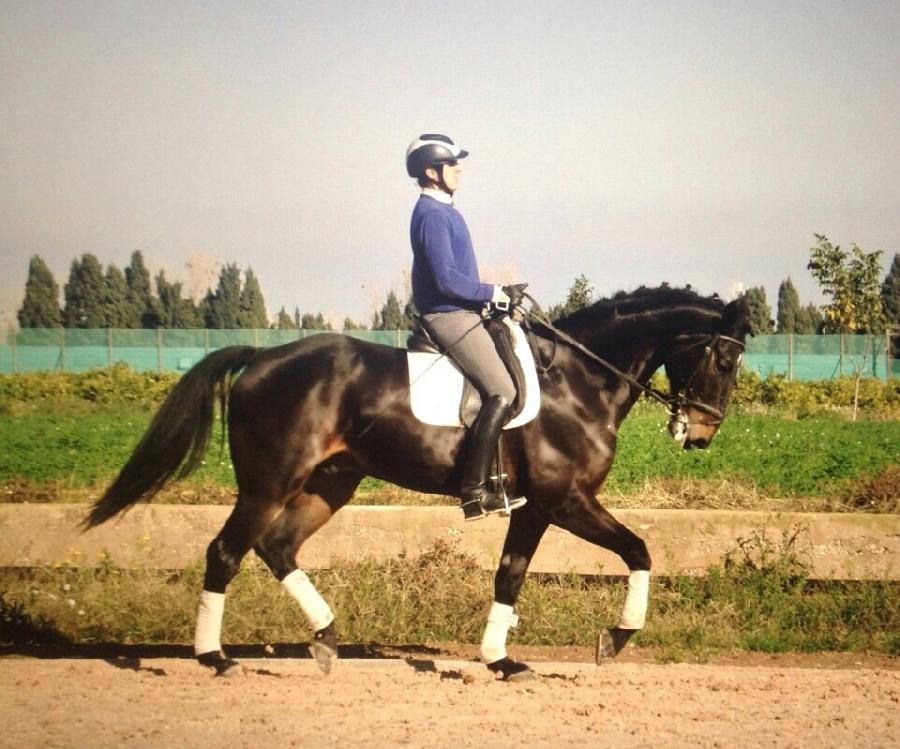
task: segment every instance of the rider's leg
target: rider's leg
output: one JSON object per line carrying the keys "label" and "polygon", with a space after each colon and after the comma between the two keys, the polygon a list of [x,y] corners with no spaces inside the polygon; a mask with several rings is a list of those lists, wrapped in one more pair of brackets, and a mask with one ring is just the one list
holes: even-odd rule
{"label": "rider's leg", "polygon": [[[515,384],[495,348],[493,340],[481,322],[480,315],[472,311],[459,310],[451,312],[425,315],[425,319],[431,333],[450,353],[459,366],[481,391],[482,407],[467,437],[461,487],[461,504],[466,520],[477,519],[489,513],[507,509],[503,496],[492,491],[488,485],[489,472],[500,434],[516,395]],[[515,509],[525,503],[523,499],[510,505],[510,509]]]}

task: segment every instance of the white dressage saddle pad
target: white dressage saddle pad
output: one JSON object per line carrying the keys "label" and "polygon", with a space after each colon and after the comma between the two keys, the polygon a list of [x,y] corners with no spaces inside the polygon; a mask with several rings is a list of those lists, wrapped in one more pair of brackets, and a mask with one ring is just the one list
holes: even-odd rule
{"label": "white dressage saddle pad", "polygon": [[[408,363],[410,383],[410,400],[413,413],[423,423],[439,426],[461,427],[460,411],[464,388],[464,376],[452,359],[435,353],[419,352],[408,352]],[[504,430],[524,425],[534,419],[540,409],[540,390],[532,352],[523,329],[519,325],[505,321],[512,333],[515,353],[521,364],[525,378],[526,401],[520,413],[505,425]]]}

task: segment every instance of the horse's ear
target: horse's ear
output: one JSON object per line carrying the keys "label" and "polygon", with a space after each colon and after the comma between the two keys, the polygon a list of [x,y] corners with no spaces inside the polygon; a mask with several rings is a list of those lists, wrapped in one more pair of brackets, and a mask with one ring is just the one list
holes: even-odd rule
{"label": "horse's ear", "polygon": [[741,340],[751,333],[750,316],[749,303],[744,295],[727,304],[723,312],[723,332]]}

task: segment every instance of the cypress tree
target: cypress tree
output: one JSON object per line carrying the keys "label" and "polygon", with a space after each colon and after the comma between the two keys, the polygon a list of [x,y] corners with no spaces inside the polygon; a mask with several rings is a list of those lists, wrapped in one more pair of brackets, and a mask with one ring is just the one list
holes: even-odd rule
{"label": "cypress tree", "polygon": [[823,315],[816,305],[810,303],[799,310],[797,318],[797,326],[794,332],[798,334],[807,335],[817,334],[822,331],[823,321]]}
{"label": "cypress tree", "polygon": [[797,328],[800,309],[800,303],[799,296],[789,276],[785,281],[781,283],[778,290],[777,313],[777,332],[781,334],[798,332]]}
{"label": "cypress tree", "polygon": [[246,270],[243,288],[240,295],[240,328],[268,328],[268,318],[263,297],[258,280],[250,267]]}
{"label": "cypress tree", "polygon": [[282,306],[277,315],[275,326],[278,329],[297,329],[297,326],[293,318],[286,312],[284,307]]}
{"label": "cypress tree", "polygon": [[103,307],[104,327],[111,328],[127,328],[131,317],[131,308],[129,300],[127,283],[124,274],[113,264],[109,264],[104,279],[104,288]]}
{"label": "cypress tree", "polygon": [[373,319],[372,330],[398,330],[408,326],[404,326],[403,321],[403,314],[397,296],[392,290],[388,296],[386,301],[379,313],[376,313]]}
{"label": "cypress tree", "polygon": [[749,305],[751,331],[752,335],[764,335],[773,333],[774,322],[771,318],[771,309],[767,301],[765,290],[762,286],[747,289],[744,295]]}
{"label": "cypress tree", "polygon": [[59,287],[47,265],[39,255],[33,255],[30,262],[23,303],[17,314],[20,327],[25,328],[53,328],[61,326],[62,316],[59,304]]}
{"label": "cypress tree", "polygon": [[222,329],[234,329],[240,327],[240,308],[241,288],[240,271],[235,263],[231,263],[224,266],[221,270],[216,291],[208,293],[207,299],[205,322],[207,328]]}
{"label": "cypress tree", "polygon": [[183,329],[200,327],[200,318],[196,306],[191,298],[182,298],[183,283],[179,282],[171,283],[165,278],[165,274],[162,269],[155,278],[160,316],[160,326],[169,329]]}
{"label": "cypress tree", "polygon": [[64,285],[64,294],[65,306],[63,312],[63,325],[68,328],[102,328],[105,324],[104,304],[105,290],[105,282],[103,270],[97,258],[92,253],[83,254],[81,260],[75,259],[72,263],[68,282]]}
{"label": "cypress tree", "polygon": [[138,250],[132,253],[130,265],[125,269],[125,276],[128,288],[128,295],[131,312],[128,327],[137,328],[155,328],[160,326],[162,314],[158,300],[152,295],[150,275],[145,265],[142,251]]}
{"label": "cypress tree", "polygon": [[892,262],[891,266],[885,278],[881,288],[881,296],[887,324],[895,328],[900,328],[900,254],[895,253]]}

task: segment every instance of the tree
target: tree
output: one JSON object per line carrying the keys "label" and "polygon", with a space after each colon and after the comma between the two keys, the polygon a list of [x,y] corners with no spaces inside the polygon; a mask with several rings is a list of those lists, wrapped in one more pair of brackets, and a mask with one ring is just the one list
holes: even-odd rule
{"label": "tree", "polygon": [[306,330],[331,330],[332,328],[330,324],[324,318],[321,312],[314,314],[305,313],[301,316],[299,328]]}
{"label": "tree", "polygon": [[789,276],[785,281],[781,283],[778,290],[777,313],[776,317],[777,323],[777,330],[778,334],[797,333],[798,319],[800,312],[800,303],[799,296]]}
{"label": "tree", "polygon": [[64,307],[62,317],[64,328],[102,328],[105,324],[104,306],[105,286],[103,270],[97,258],[92,254],[88,253],[72,261],[68,282],[64,285]]}
{"label": "tree", "polygon": [[205,327],[213,329],[232,329],[240,327],[240,311],[241,286],[240,271],[235,262],[224,266],[220,272],[216,292],[209,291],[205,299]]}
{"label": "tree", "polygon": [[[373,321],[372,330],[402,330],[409,329],[411,325],[411,318],[401,307],[400,303],[394,291],[390,291],[386,301],[379,312],[374,315]],[[407,311],[414,309],[410,301],[404,306]]]}
{"label": "tree", "polygon": [[567,297],[564,303],[555,305],[549,309],[548,315],[551,320],[555,320],[569,315],[578,310],[591,304],[594,290],[589,281],[582,273],[574,281],[567,293]]}
{"label": "tree", "polygon": [[799,310],[797,318],[796,328],[794,332],[801,335],[811,335],[820,333],[823,326],[823,317],[821,312],[815,304],[810,303]]}
{"label": "tree", "polygon": [[179,282],[169,282],[165,277],[164,271],[160,270],[155,279],[160,314],[158,326],[169,329],[188,329],[201,327],[202,320],[196,306],[190,297],[182,297],[183,284]]}
{"label": "tree", "polygon": [[159,327],[162,315],[158,302],[152,294],[150,276],[141,251],[137,250],[132,253],[130,264],[125,270],[125,277],[128,289],[128,298],[131,311],[128,328],[154,328]]}
{"label": "tree", "polygon": [[342,330],[346,332],[354,330],[364,330],[367,328],[364,324],[353,321],[351,318],[347,317],[343,321]]}
{"label": "tree", "polygon": [[808,268],[824,293],[832,300],[823,307],[825,332],[878,332],[883,329],[884,321],[880,283],[881,268],[879,259],[881,251],[867,253],[853,243],[849,253],[837,246],[833,246],[826,236],[816,234],[817,243],[810,250],[810,260]]}
{"label": "tree", "polygon": [[888,324],[895,328],[900,328],[900,254],[895,253],[891,266],[885,278],[881,287],[881,296],[883,308],[886,320]]}
{"label": "tree", "polygon": [[107,268],[104,278],[103,309],[103,327],[110,328],[126,328],[131,318],[131,308],[128,297],[128,289],[125,277],[121,270],[114,264],[110,264]]}
{"label": "tree", "polygon": [[268,328],[268,316],[265,308],[265,304],[258,280],[249,266],[245,274],[243,287],[240,296],[240,305],[239,326],[246,329],[263,328]]}
{"label": "tree", "polygon": [[761,286],[748,288],[744,295],[749,307],[751,332],[752,335],[762,335],[771,334],[774,329],[774,322],[771,318],[771,309],[767,301],[765,289]]}
{"label": "tree", "polygon": [[288,329],[297,329],[298,327],[293,317],[286,312],[283,305],[278,312],[274,326],[275,328],[283,330]]}
{"label": "tree", "polygon": [[33,255],[30,262],[23,303],[17,314],[20,327],[25,328],[50,328],[61,327],[62,316],[59,304],[59,288],[49,268],[40,256]]}

